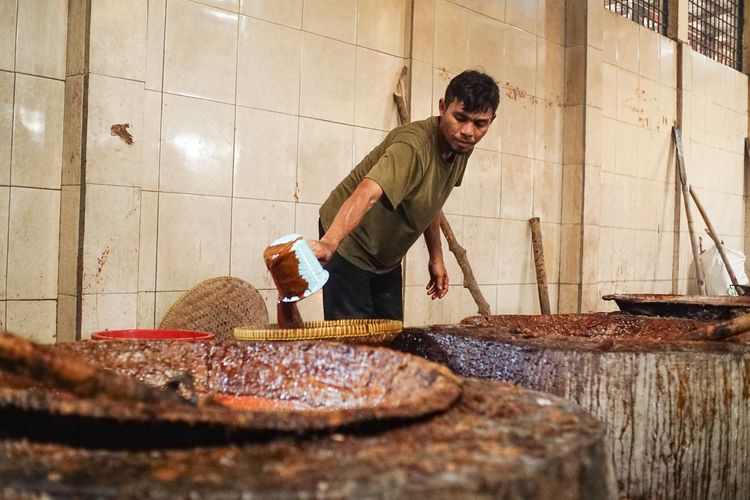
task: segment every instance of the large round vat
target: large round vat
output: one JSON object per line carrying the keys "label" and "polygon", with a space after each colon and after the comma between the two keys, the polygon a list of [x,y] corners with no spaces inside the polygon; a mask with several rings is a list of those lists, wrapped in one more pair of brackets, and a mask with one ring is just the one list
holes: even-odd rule
{"label": "large round vat", "polygon": [[517,383],[527,388],[555,394],[580,405],[605,424],[610,457],[614,465],[621,496],[629,498],[750,498],[750,347],[739,338],[732,342],[681,342],[674,339],[679,333],[704,323],[687,320],[618,315],[592,314],[588,315],[493,316],[490,325],[478,318],[465,320],[464,324],[407,329],[392,346],[446,365],[460,375]]}
{"label": "large round vat", "polygon": [[[270,421],[229,418],[200,407],[161,414],[165,409],[155,405],[148,416],[139,401],[137,412],[99,398],[82,401],[15,376],[0,376],[6,393],[28,390],[28,398],[7,398],[0,410],[0,497],[129,498],[441,498],[585,499],[616,498],[614,477],[606,459],[603,426],[579,407],[559,398],[499,382],[448,376],[458,382],[460,393],[447,408],[434,408],[418,417],[373,411],[333,427],[318,424],[343,422],[321,419],[321,413],[373,406],[391,408],[402,403],[379,390],[389,379],[414,388],[431,388],[447,369],[424,360],[386,349],[329,344],[296,343],[277,345],[163,342],[150,344],[84,342],[50,348],[75,353],[156,386],[176,372],[192,378],[196,389],[205,396],[219,386],[223,392],[279,398],[303,384],[313,387],[309,395],[296,394],[307,406],[289,410],[267,407],[268,419],[285,413],[297,415],[292,425],[269,425]],[[420,365],[410,371],[412,357]],[[252,414],[266,411],[256,405]],[[98,404],[109,411],[94,411]],[[398,395],[396,386],[386,391]],[[421,378],[409,383],[404,377]],[[64,401],[51,405],[56,396]]]}

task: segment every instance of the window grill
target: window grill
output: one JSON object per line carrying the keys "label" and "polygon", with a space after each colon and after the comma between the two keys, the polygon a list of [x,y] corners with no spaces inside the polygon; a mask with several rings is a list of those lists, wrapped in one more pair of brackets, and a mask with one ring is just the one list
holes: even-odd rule
{"label": "window grill", "polygon": [[628,18],[645,27],[661,34],[666,35],[668,18],[667,0],[604,0],[605,7],[609,10]]}
{"label": "window grill", "polygon": [[743,10],[743,2],[736,0],[689,0],[689,10],[688,41],[693,49],[719,62],[738,70],[741,68],[741,41]]}

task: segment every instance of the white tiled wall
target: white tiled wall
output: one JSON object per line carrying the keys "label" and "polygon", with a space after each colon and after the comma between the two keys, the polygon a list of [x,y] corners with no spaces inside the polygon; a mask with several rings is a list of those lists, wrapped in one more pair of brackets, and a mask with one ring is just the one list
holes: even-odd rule
{"label": "white tiled wall", "polygon": [[[657,260],[657,255],[668,256],[673,252],[675,164],[672,142],[672,127],[676,118],[676,43],[625,18],[604,10],[603,27],[602,78],[601,159],[600,235],[598,276],[600,293],[635,291],[646,293],[671,287],[671,256],[668,264]],[[600,308],[613,308],[614,304],[600,302]]]}
{"label": "white tiled wall", "polygon": [[0,146],[0,266],[0,323],[9,330],[41,342],[55,342],[56,336],[58,277],[59,233],[63,155],[63,118],[65,89],[67,0],[32,0],[20,2],[3,0],[0,4]]}
{"label": "white tiled wall", "polygon": [[[541,217],[552,309],[569,310],[579,282],[602,293],[617,291],[669,291],[674,247],[674,160],[670,132],[676,113],[676,44],[602,9],[587,14],[601,20],[601,35],[588,52],[578,39],[565,40],[565,3],[551,0],[147,0],[91,2],[91,33],[84,37],[85,3],[79,0],[0,0],[0,79],[0,226],[0,310],[1,323],[43,342],[55,340],[55,316],[65,339],[70,339],[79,294],[83,337],[102,328],[155,326],[180,293],[204,279],[227,273],[247,280],[260,289],[274,317],[275,290],[261,259],[262,248],[277,237],[294,231],[317,238],[317,210],[332,188],[398,121],[392,95],[404,63],[410,67],[412,119],[433,115],[450,78],[465,68],[484,68],[502,87],[497,120],[472,157],[463,183],[444,208],[460,244],[465,247],[484,295],[495,313],[535,313],[538,309],[528,218]],[[693,53],[686,62],[685,136],[688,174],[727,244],[742,247],[744,235],[742,140],[747,132],[747,77]],[[425,293],[427,251],[420,240],[405,258],[407,324],[455,322],[477,311],[456,262],[443,243],[452,287],[446,299],[431,302]],[[690,257],[687,236],[680,233],[680,288],[687,290]],[[84,205],[83,274],[77,283],[78,210]],[[306,319],[323,317],[318,295],[301,304]],[[579,253],[581,248],[596,265],[583,269],[562,257]],[[83,78],[83,42],[89,39],[88,82]],[[132,145],[111,132],[112,125],[126,126]],[[588,72],[567,72],[564,65],[586,62]],[[597,168],[579,164],[585,139],[587,160]],[[580,36],[574,17],[569,26],[570,37]],[[587,228],[582,240],[580,218],[566,219],[581,213]],[[586,112],[586,106],[602,106],[599,113]],[[588,185],[579,184],[585,168]]]}
{"label": "white tiled wall", "polygon": [[[745,192],[745,139],[748,130],[747,75],[742,74],[697,53],[692,53],[684,71],[686,91],[683,98],[685,103],[685,133],[688,178],[697,193],[717,232],[728,247],[743,250],[745,238],[745,214],[743,209]],[[679,290],[683,293],[694,292],[695,288],[692,269],[681,267]],[[714,245],[703,231],[705,225],[695,209],[693,215],[697,230],[701,233],[704,249]],[[687,227],[683,215],[681,255],[691,256]]]}
{"label": "white tiled wall", "polygon": [[[676,159],[671,128],[676,119],[677,47],[675,42],[604,9],[602,71],[603,79],[601,139],[602,153],[599,266],[599,293],[670,293],[672,289],[672,263],[674,252],[679,251],[678,293],[697,293],[691,251],[680,193],[676,193],[682,218],[678,249],[674,245]],[[682,128],[688,183],[694,186],[719,233],[728,246],[742,250],[744,243],[744,156],[744,138],[747,134],[747,76],[685,48],[683,124]],[[703,231],[705,225],[691,200],[696,231],[706,248],[712,244]],[[599,301],[600,309],[615,308],[615,304]]]}
{"label": "white tiled wall", "polygon": [[[420,119],[437,111],[436,106],[450,78],[463,69],[480,67],[492,75],[501,86],[501,102],[495,122],[472,156],[463,185],[452,194],[444,209],[459,242],[465,247],[476,278],[494,313],[520,312],[533,313],[539,310],[528,219],[535,215],[541,217],[552,309],[557,310],[557,288],[559,281],[559,249],[561,216],[564,62],[564,17],[555,2],[493,2],[424,0],[415,2],[412,75],[413,119]],[[478,310],[467,290],[461,288],[462,275],[444,241],[444,247],[452,289],[443,300],[428,304],[423,291],[428,280],[425,244],[420,240],[407,256],[406,322],[414,324],[456,322]]]}
{"label": "white tiled wall", "polygon": [[[155,301],[156,323],[175,295],[207,277],[230,273],[252,282],[267,298],[273,315],[275,289],[262,261],[262,249],[273,239],[296,230],[311,238],[317,237],[317,210],[337,181],[355,164],[354,149],[362,156],[397,122],[391,95],[403,64],[407,5],[403,0],[384,2],[328,2],[316,1],[215,3],[169,0],[164,11],[149,12],[149,32],[154,34],[147,51],[156,62],[161,30],[156,26],[164,17],[164,63],[159,168]],[[301,308],[308,319],[322,318],[321,301],[312,299]],[[200,22],[208,43],[197,42],[190,28]]]}

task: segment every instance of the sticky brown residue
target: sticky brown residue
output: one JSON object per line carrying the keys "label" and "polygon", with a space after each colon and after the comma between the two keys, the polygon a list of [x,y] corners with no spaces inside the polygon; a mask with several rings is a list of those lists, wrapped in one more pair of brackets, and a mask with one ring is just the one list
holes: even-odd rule
{"label": "sticky brown residue", "polygon": [[629,106],[628,106],[630,110],[637,114],[640,114],[646,111],[645,110],[644,108],[633,105]]}
{"label": "sticky brown residue", "polygon": [[513,85],[507,82],[504,86],[505,95],[509,98],[514,100],[522,99],[528,96],[528,94],[525,90],[520,88],[517,86]]}
{"label": "sticky brown residue", "polygon": [[102,271],[105,264],[111,251],[110,247],[106,247],[102,254],[97,260],[97,277],[98,279],[101,275]]}
{"label": "sticky brown residue", "polygon": [[294,240],[280,244],[270,246],[265,249],[263,255],[266,266],[269,270],[279,292],[280,298],[283,297],[289,298],[302,295],[308,287],[308,283],[299,273],[297,257],[292,249],[293,245],[302,238],[298,238]]}
{"label": "sticky brown residue", "polygon": [[130,124],[127,123],[123,124],[115,124],[111,126],[110,132],[112,136],[117,136],[121,138],[126,144],[131,145],[134,143],[133,137],[127,130],[130,126]]}
{"label": "sticky brown residue", "polygon": [[440,69],[439,67],[439,76],[442,80],[446,81],[450,81],[451,77],[449,73],[445,67],[441,67]]}

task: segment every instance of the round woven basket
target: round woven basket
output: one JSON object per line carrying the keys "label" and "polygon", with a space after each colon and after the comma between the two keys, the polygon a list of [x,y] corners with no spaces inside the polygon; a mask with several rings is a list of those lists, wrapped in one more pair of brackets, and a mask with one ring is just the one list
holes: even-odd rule
{"label": "round woven basket", "polygon": [[242,325],[267,323],[269,318],[265,303],[259,292],[247,282],[235,277],[222,276],[209,279],[198,284],[181,296],[169,309],[160,323],[159,328],[168,329],[198,330],[214,333],[217,340],[231,340],[233,329]]}
{"label": "round woven basket", "polygon": [[384,344],[396,337],[403,329],[403,322],[398,320],[376,319],[346,319],[342,320],[318,321],[304,322],[305,327],[297,329],[280,329],[278,324],[262,325],[252,325],[234,328],[234,338],[241,340],[264,341],[324,340],[335,340],[352,344]]}

